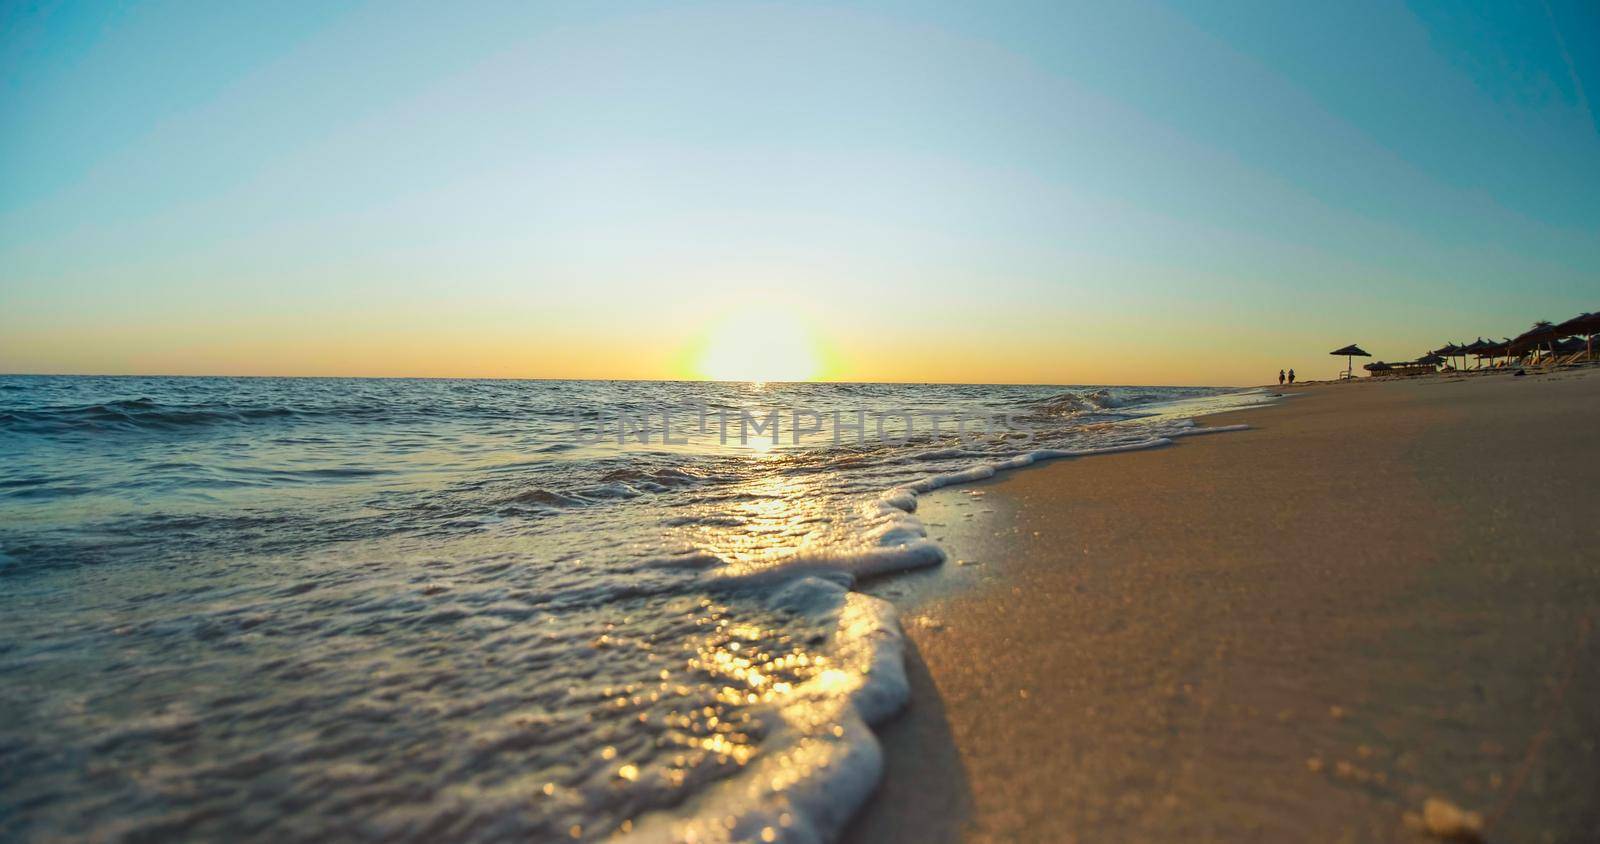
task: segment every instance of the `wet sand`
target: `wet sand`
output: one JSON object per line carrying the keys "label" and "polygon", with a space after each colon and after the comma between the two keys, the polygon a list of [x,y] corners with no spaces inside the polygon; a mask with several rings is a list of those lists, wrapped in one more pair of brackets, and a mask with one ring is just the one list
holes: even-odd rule
{"label": "wet sand", "polygon": [[886,780],[849,830],[847,840],[1427,841],[1404,817],[1433,796],[1484,813],[1489,841],[1600,841],[1600,488],[1600,370],[1516,378],[1500,375],[1304,387],[1279,406],[1202,419],[1203,425],[1250,424],[1251,431],[1195,437],[1152,451],[1061,461],[923,497],[920,514],[952,552],[944,570],[874,583],[869,589],[897,601],[911,642],[912,706],[879,732],[886,750]]}

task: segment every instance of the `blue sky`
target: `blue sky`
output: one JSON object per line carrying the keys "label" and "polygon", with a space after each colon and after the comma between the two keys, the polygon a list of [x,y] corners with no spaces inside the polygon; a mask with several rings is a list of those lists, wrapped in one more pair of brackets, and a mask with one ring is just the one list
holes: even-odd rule
{"label": "blue sky", "polygon": [[1355,340],[1384,358],[1600,307],[1600,134],[1590,97],[1600,89],[1600,9],[1589,3],[1344,3],[926,4],[573,3],[569,4],[15,4],[5,7],[0,55],[0,371],[676,377],[695,374],[686,357],[718,323],[782,313],[801,318],[838,379],[1253,384],[1283,365],[1321,376],[1336,368],[1325,351]]}

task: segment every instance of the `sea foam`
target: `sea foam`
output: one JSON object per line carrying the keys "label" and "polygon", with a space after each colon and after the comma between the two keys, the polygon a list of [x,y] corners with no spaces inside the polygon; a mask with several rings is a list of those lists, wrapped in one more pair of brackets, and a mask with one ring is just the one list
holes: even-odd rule
{"label": "sea foam", "polygon": [[639,820],[626,839],[650,842],[718,842],[775,840],[817,842],[832,840],[875,788],[883,769],[882,751],[871,729],[904,706],[910,692],[904,672],[904,640],[892,605],[829,580],[807,577],[787,585],[773,596],[772,603],[783,608],[831,612],[836,620],[831,642],[832,665],[797,688],[768,714],[767,748],[738,775],[716,784],[676,811],[654,813]]}
{"label": "sea foam", "polygon": [[626,840],[652,842],[724,842],[770,840],[821,842],[832,840],[876,787],[883,769],[882,752],[872,728],[898,711],[909,699],[904,664],[904,639],[893,604],[849,589],[859,579],[940,564],[947,558],[943,549],[926,538],[926,527],[915,517],[918,496],[946,487],[989,479],[997,474],[1046,461],[1146,450],[1173,444],[1171,437],[1249,429],[1243,424],[1201,429],[1188,422],[1168,436],[1098,448],[1037,450],[934,475],[888,490],[866,507],[874,523],[861,546],[799,552],[778,564],[731,576],[740,582],[784,582],[772,595],[769,605],[810,615],[833,614],[833,630],[828,644],[835,666],[808,681],[773,711],[768,746],[754,764],[676,810],[653,813],[640,821]]}

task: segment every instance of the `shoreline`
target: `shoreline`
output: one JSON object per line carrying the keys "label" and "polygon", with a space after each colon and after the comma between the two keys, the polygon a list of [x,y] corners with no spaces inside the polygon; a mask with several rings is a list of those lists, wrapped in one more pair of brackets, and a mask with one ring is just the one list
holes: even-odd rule
{"label": "shoreline", "polygon": [[1582,476],[1599,464],[1600,442],[1586,428],[1600,391],[1593,369],[1519,378],[1486,376],[1285,389],[1297,400],[1205,417],[1208,428],[1245,421],[1251,430],[1097,460],[1071,459],[925,495],[917,513],[951,556],[943,568],[864,583],[862,590],[895,602],[905,624],[911,704],[877,731],[885,752],[885,780],[845,832],[844,841],[1049,838],[1419,840],[1414,816],[1431,796],[1488,814],[1490,838],[1559,839],[1600,831],[1595,743],[1600,723],[1580,705],[1600,698],[1592,620],[1600,579],[1589,562],[1595,494]]}

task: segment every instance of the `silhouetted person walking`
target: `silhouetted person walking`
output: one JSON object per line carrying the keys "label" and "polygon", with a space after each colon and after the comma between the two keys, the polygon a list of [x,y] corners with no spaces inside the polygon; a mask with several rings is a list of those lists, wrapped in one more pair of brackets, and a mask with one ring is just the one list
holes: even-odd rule
{"label": "silhouetted person walking", "polygon": [[1285,382],[1285,374],[1284,370],[1280,369],[1278,376],[1279,382],[1281,387]]}
{"label": "silhouetted person walking", "polygon": [[1293,369],[1288,370],[1288,382],[1291,386],[1295,381],[1295,373]]}

